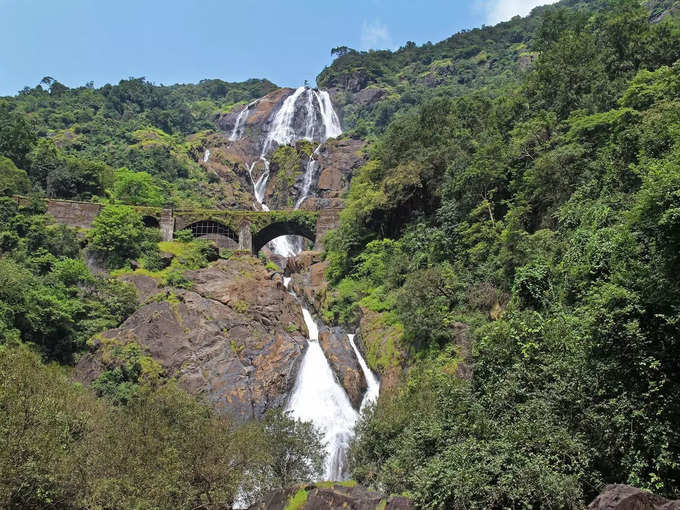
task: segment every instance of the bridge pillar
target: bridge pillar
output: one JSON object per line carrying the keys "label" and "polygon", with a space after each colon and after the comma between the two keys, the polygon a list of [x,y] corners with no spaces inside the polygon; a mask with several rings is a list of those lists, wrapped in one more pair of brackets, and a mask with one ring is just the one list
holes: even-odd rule
{"label": "bridge pillar", "polygon": [[252,239],[251,225],[249,221],[244,219],[240,225],[239,230],[239,250],[251,252],[253,248]]}
{"label": "bridge pillar", "polygon": [[172,241],[174,236],[175,220],[172,209],[163,209],[161,215],[160,221],[159,223],[160,225],[162,241]]}

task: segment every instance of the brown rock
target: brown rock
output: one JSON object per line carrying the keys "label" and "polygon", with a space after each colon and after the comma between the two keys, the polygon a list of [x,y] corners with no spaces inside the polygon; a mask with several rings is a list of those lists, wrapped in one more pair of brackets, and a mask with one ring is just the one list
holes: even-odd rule
{"label": "brown rock", "polygon": [[332,329],[324,328],[319,331],[319,342],[338,381],[345,390],[353,406],[358,410],[367,387],[367,383],[352,347],[346,333],[337,328]]}
{"label": "brown rock", "polygon": [[285,510],[290,500],[300,490],[305,490],[307,494],[306,500],[299,510],[374,510],[379,507],[388,510],[413,510],[414,506],[406,497],[387,497],[358,485],[350,486],[339,484],[335,484],[331,486],[321,486],[311,485],[285,489],[278,489],[271,492],[260,502],[250,507],[250,510]]}
{"label": "brown rock", "polygon": [[120,280],[132,284],[137,291],[139,302],[143,303],[154,296],[161,292],[158,282],[152,277],[140,274],[127,274],[120,277]]}
{"label": "brown rock", "polygon": [[293,273],[300,273],[305,271],[310,268],[313,264],[321,261],[322,254],[321,252],[305,251],[294,257],[290,257],[287,262],[286,270],[286,274],[289,275]]}
{"label": "brown rock", "polygon": [[349,138],[342,138],[329,141],[321,152],[318,159],[320,168],[317,186],[318,190],[318,196],[322,198],[337,198],[343,195],[347,190],[354,174],[366,161],[364,150],[365,144],[362,140]]}
{"label": "brown rock", "polygon": [[247,256],[218,261],[215,265],[196,271],[187,272],[186,276],[194,282],[194,290],[165,289],[164,298],[143,306],[118,328],[104,333],[92,352],[81,359],[76,368],[76,379],[90,383],[108,366],[103,356],[102,343],[126,344],[135,341],[161,365],[166,375],[177,377],[189,392],[202,395],[219,410],[240,419],[260,418],[267,409],[283,407],[294,384],[298,367],[306,346],[304,323],[297,301],[283,289],[281,283],[268,278],[268,273],[257,259]]}
{"label": "brown rock", "polygon": [[325,273],[330,264],[329,262],[324,261],[312,265],[310,269],[311,271],[311,285],[314,287],[319,287],[323,285],[325,281]]}
{"label": "brown rock", "polygon": [[604,490],[588,507],[588,510],[680,510],[680,500],[672,501],[645,491],[626,485],[608,485]]}

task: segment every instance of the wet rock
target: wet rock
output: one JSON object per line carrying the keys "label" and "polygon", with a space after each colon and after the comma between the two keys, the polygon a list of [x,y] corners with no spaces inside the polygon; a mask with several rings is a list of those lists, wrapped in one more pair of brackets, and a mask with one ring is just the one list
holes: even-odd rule
{"label": "wet rock", "polygon": [[608,485],[604,490],[588,507],[588,510],[680,510],[680,500],[672,501],[645,491],[626,485]]}
{"label": "wet rock", "polygon": [[350,343],[346,333],[339,328],[330,329],[326,327],[319,330],[319,342],[338,381],[345,390],[354,408],[358,410],[367,387],[367,383],[357,359],[356,355]]}
{"label": "wet rock", "polygon": [[292,498],[300,491],[304,491],[306,498],[298,510],[334,510],[338,509],[357,510],[374,510],[378,508],[386,510],[411,510],[415,508],[407,498],[394,496],[388,497],[358,485],[344,484],[323,485],[319,484],[292,488],[275,490],[266,495],[262,501],[250,507],[250,510],[284,510]]}
{"label": "wet rock", "polygon": [[[185,276],[195,284],[192,290],[164,289],[120,326],[101,335],[90,353],[82,358],[75,370],[76,379],[86,383],[93,381],[108,365],[103,356],[104,344],[124,345],[131,342],[137,343],[162,366],[165,375],[177,378],[189,392],[202,395],[218,410],[239,419],[260,418],[268,409],[283,407],[293,387],[306,344],[304,323],[297,300],[284,289],[280,281],[270,279],[269,274],[258,260],[248,255],[219,261],[214,265],[200,270],[187,272]],[[139,280],[140,286],[151,283]]]}

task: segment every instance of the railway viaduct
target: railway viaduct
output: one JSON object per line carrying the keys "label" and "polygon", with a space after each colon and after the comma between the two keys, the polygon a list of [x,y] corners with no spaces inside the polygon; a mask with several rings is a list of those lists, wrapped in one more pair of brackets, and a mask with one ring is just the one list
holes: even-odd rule
{"label": "railway viaduct", "polygon": [[[194,236],[213,240],[221,247],[244,250],[257,254],[262,247],[275,238],[284,235],[298,235],[310,240],[320,249],[324,234],[337,226],[341,209],[324,209],[319,211],[295,210],[261,211],[196,209],[192,210],[163,208],[140,206],[131,206],[139,212],[147,226],[159,228],[163,241],[171,241],[178,230],[190,230]],[[85,230],[90,228],[92,223],[104,206],[100,203],[46,199],[47,211],[58,223]],[[15,197],[18,203],[23,205],[30,201],[25,197]]]}

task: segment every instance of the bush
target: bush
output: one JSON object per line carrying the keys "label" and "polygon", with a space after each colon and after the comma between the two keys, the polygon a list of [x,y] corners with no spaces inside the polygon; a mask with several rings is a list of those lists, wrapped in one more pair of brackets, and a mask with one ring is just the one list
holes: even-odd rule
{"label": "bush", "polygon": [[140,215],[133,208],[128,206],[115,205],[105,207],[93,221],[92,228],[88,234],[89,248],[103,259],[110,268],[119,268],[123,266],[129,261],[138,257],[142,251],[142,246],[148,235],[145,228]]}

